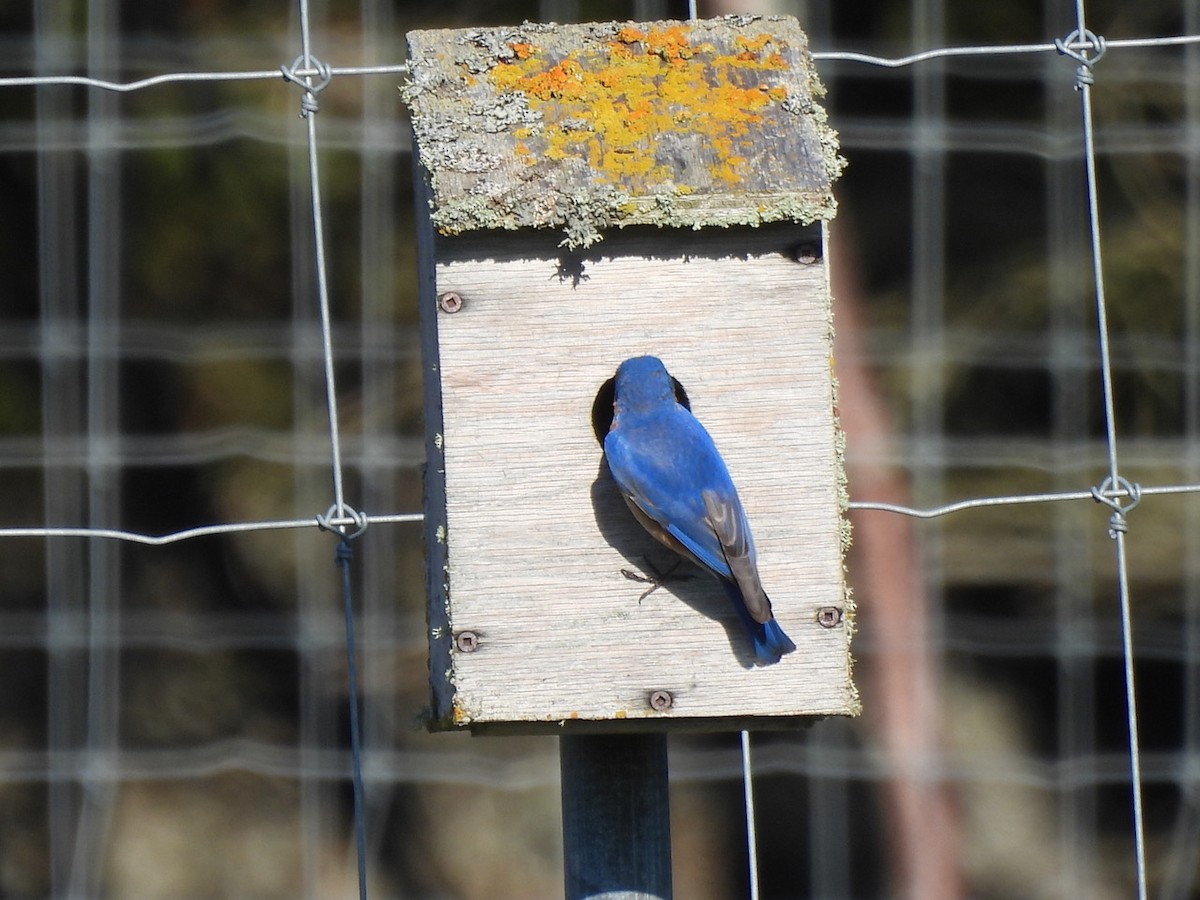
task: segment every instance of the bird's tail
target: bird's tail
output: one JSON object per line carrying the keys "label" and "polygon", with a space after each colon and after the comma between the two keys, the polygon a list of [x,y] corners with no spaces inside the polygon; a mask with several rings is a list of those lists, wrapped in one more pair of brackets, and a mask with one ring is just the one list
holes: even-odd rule
{"label": "bird's tail", "polygon": [[766,623],[760,624],[756,623],[756,632],[752,636],[757,659],[762,665],[778,662],[783,655],[793,651],[797,648],[794,643],[784,632],[775,619],[771,618]]}
{"label": "bird's tail", "polygon": [[785,633],[773,617],[764,623],[757,622],[750,616],[740,592],[734,583],[721,580],[752,642],[758,663],[762,665],[768,665],[778,662],[782,656],[795,650],[795,644]]}

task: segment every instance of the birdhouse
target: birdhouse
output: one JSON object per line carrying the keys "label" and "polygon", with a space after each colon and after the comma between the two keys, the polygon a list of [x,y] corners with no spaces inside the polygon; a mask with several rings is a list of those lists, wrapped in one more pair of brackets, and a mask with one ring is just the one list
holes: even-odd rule
{"label": "birdhouse", "polygon": [[[549,25],[411,32],[408,36],[411,75],[403,91],[412,113],[418,198],[421,319],[427,449],[425,508],[433,726],[481,730],[648,730],[787,727],[817,716],[857,714],[849,645],[854,619],[842,561],[849,535],[832,357],[826,223],[835,209],[831,187],[843,163],[825,118],[805,36],[794,19],[740,16],[707,21]],[[644,354],[660,358],[727,465],[752,529],[762,584],[796,650],[765,666],[757,660],[736,611],[718,580],[652,539],[627,508],[605,460],[602,441],[612,421],[613,376],[621,361]]]}

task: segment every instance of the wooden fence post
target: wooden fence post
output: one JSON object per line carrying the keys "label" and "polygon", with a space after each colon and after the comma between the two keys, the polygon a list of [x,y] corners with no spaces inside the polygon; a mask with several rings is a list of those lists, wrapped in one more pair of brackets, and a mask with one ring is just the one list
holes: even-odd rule
{"label": "wooden fence post", "polygon": [[662,733],[600,735],[565,735],[560,738],[560,747],[566,900],[589,900],[600,897],[606,900],[668,900],[672,895],[669,803],[666,735]]}

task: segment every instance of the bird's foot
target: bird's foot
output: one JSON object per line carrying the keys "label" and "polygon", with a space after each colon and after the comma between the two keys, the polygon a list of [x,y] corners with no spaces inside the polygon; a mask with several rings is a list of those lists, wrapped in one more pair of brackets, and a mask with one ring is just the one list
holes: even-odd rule
{"label": "bird's foot", "polygon": [[665,583],[669,581],[671,577],[681,564],[683,560],[676,560],[672,566],[665,572],[661,572],[647,557],[643,557],[646,567],[653,575],[639,574],[630,569],[621,568],[621,574],[629,580],[650,585],[638,598],[639,603]]}

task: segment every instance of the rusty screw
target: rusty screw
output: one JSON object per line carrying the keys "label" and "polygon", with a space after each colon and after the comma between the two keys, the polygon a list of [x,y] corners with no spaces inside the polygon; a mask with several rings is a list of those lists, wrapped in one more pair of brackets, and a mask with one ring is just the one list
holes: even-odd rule
{"label": "rusty screw", "polygon": [[842,622],[843,615],[842,608],[832,606],[820,608],[817,614],[817,620],[820,625],[825,628],[834,628]]}
{"label": "rusty screw", "polygon": [[459,293],[452,291],[448,291],[438,296],[438,306],[445,312],[451,314],[455,313],[462,309],[464,303],[464,299]]}
{"label": "rusty screw", "polygon": [[818,245],[811,243],[804,243],[794,247],[794,259],[798,262],[804,265],[812,265],[821,259],[821,252]]}
{"label": "rusty screw", "polygon": [[673,697],[671,693],[665,690],[654,690],[649,694],[648,701],[651,708],[659,712],[665,712],[671,709],[673,705]]}
{"label": "rusty screw", "polygon": [[479,645],[479,637],[474,631],[460,631],[455,637],[455,645],[458,650],[465,653],[470,653],[475,651]]}

